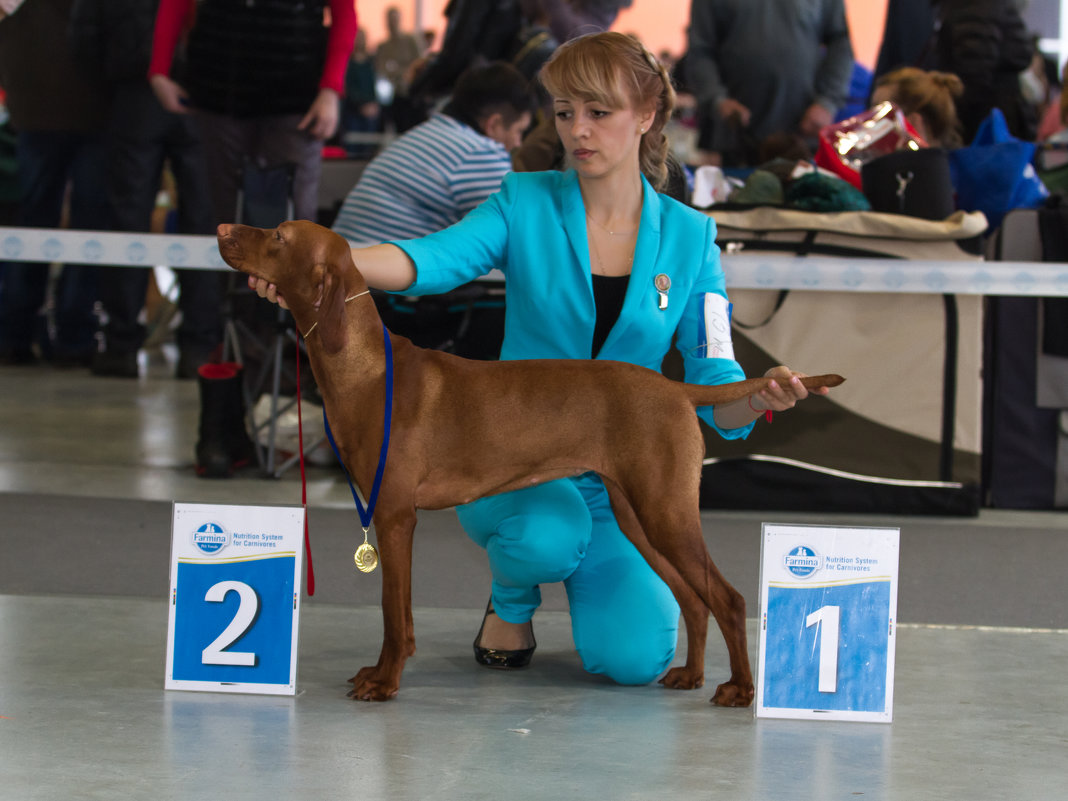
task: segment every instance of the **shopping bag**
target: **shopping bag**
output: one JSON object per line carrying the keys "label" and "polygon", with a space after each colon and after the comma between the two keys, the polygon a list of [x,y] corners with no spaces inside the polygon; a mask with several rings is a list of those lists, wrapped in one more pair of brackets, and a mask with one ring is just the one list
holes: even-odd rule
{"label": "shopping bag", "polygon": [[861,171],[864,165],[882,156],[904,149],[918,150],[928,145],[907,121],[901,109],[891,102],[887,101],[846,120],[824,127],[820,132],[817,152],[815,160],[817,165],[833,172],[850,183],[858,189],[862,189]]}
{"label": "shopping bag", "polygon": [[981,124],[971,144],[950,153],[950,170],[957,197],[957,208],[968,212],[983,211],[992,229],[997,227],[1007,212],[1017,208],[1035,208],[1041,205],[1050,193],[1039,177],[1033,165],[1036,149],[1035,144],[1017,139],[1009,131],[1003,113],[995,107]]}

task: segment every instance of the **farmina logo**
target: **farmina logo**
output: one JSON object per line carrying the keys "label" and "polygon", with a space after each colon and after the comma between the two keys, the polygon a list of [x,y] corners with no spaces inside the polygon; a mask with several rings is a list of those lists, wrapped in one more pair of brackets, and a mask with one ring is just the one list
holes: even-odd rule
{"label": "farmina logo", "polygon": [[823,559],[813,548],[803,545],[799,545],[788,552],[784,557],[784,566],[792,574],[800,578],[808,578],[820,569],[823,565]]}
{"label": "farmina logo", "polygon": [[193,542],[197,548],[205,554],[212,555],[219,552],[229,544],[230,536],[223,526],[214,522],[207,522],[197,528],[193,534]]}

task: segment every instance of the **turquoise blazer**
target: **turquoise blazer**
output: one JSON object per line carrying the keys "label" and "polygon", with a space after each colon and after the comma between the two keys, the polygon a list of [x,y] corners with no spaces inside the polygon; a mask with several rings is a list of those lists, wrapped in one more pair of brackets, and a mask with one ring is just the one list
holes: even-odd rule
{"label": "turquoise blazer", "polygon": [[[417,281],[401,295],[441,294],[497,269],[505,274],[506,314],[501,359],[590,358],[595,324],[595,313],[585,209],[575,171],[508,174],[499,190],[454,226],[418,239],[392,242],[409,255],[416,267]],[[597,358],[634,363],[658,371],[674,337],[684,362],[686,381],[709,385],[744,379],[744,372],[733,357],[728,324],[711,321],[708,310],[728,309],[714,223],[709,217],[656,192],[643,177],[644,197],[632,271],[621,312]],[[713,422],[710,406],[698,410],[704,420],[728,440],[747,436],[753,425],[724,431]],[[670,279],[665,309],[655,280],[659,275]]]}

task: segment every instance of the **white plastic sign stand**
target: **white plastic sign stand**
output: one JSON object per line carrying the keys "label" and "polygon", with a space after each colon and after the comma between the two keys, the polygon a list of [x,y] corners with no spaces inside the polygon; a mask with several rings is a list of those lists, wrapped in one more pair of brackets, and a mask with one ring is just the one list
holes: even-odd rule
{"label": "white plastic sign stand", "polygon": [[286,695],[295,695],[298,629],[301,589],[304,509],[296,507],[234,506],[175,503],[173,509],[166,680],[165,689]]}
{"label": "white plastic sign stand", "polygon": [[764,524],[762,532],[759,656],[755,715],[761,717],[882,722],[892,721],[900,529],[865,527],[836,527]]}

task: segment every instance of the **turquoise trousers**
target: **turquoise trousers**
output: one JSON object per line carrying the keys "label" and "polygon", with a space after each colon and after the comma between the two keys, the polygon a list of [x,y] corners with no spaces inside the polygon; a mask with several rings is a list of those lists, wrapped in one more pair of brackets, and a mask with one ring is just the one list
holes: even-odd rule
{"label": "turquoise trousers", "polygon": [[492,596],[494,610],[504,620],[516,624],[530,620],[541,601],[540,584],[563,581],[569,601],[574,642],[585,669],[626,685],[646,684],[658,678],[670,665],[675,653],[680,609],[671,592],[617,526],[604,485],[596,475],[588,474],[574,479],[563,479],[521,490],[488,497],[456,509],[461,523],[471,539],[487,550],[493,579]]}

